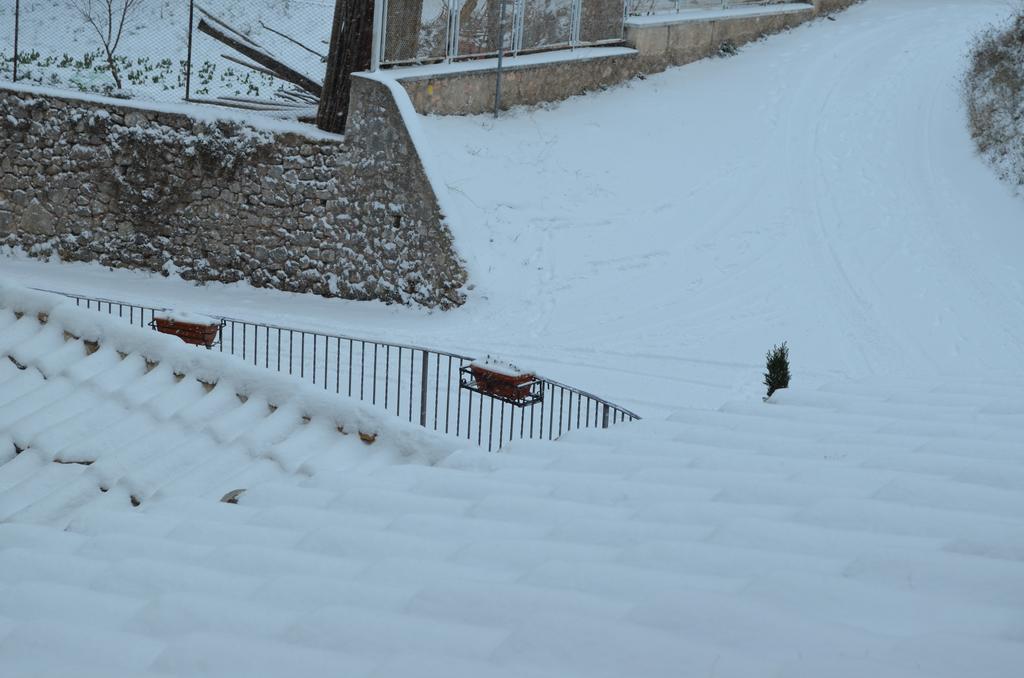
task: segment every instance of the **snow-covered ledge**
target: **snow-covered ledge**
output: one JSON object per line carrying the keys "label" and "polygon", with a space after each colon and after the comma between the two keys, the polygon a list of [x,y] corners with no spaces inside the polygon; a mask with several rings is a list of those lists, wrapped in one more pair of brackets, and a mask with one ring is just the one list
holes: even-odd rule
{"label": "snow-covered ledge", "polygon": [[[621,46],[608,46],[554,51],[508,57],[503,60],[503,108],[562,100],[572,96],[620,83],[638,74],[636,50]],[[497,58],[488,58],[445,64],[431,64],[401,67],[380,71],[381,75],[392,78],[404,87],[418,112],[424,114],[477,114],[493,111],[497,68]]]}
{"label": "snow-covered ledge", "polygon": [[739,46],[768,34],[777,33],[815,18],[818,13],[817,5],[806,3],[784,3],[716,10],[695,10],[630,18],[626,23],[626,41],[636,48],[647,72],[657,71],[672,66],[693,62],[717,53],[724,43]]}

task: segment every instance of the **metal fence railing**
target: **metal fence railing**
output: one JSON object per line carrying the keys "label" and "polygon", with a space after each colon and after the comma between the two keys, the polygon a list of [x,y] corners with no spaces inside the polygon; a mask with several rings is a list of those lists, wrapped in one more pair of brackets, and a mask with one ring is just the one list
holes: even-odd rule
{"label": "metal fence railing", "polygon": [[497,55],[501,46],[507,55],[620,42],[623,38],[625,0],[384,0],[382,35],[380,42],[379,63],[387,65],[436,62]]}
{"label": "metal fence railing", "polygon": [[291,85],[198,29],[201,21],[225,23],[218,29],[256,45],[312,80],[323,82],[335,0],[0,0],[0,80],[97,94],[153,101],[205,100],[256,108],[288,107],[296,101],[288,95]]}
{"label": "metal fence railing", "polygon": [[[627,409],[574,387],[538,376],[534,389],[540,400],[522,407],[463,386],[461,370],[474,361],[471,357],[422,347],[272,325],[213,315],[224,321],[219,344],[212,349],[231,354],[253,365],[297,376],[325,389],[373,404],[413,423],[466,440],[492,452],[517,439],[555,439],[570,431],[586,428],[604,428],[641,418]],[[138,327],[148,327],[155,315],[164,309],[49,290],[42,290],[74,299],[77,306],[108,313]]]}

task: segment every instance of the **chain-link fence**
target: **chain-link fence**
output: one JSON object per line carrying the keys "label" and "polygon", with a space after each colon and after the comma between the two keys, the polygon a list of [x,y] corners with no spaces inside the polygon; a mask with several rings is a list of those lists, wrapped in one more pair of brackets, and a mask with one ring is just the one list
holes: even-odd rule
{"label": "chain-link fence", "polygon": [[188,95],[195,100],[212,100],[256,107],[269,102],[315,105],[317,98],[310,90],[322,86],[335,5],[334,0],[198,0],[194,5],[191,27],[191,72]]}
{"label": "chain-link fence", "polygon": [[0,0],[0,80],[85,92],[159,101],[206,99],[227,103],[312,101],[299,95],[293,82],[212,36],[217,34],[268,55],[315,84],[322,81],[335,0]]}
{"label": "chain-link fence", "polygon": [[513,54],[617,42],[622,40],[626,0],[386,0],[380,58],[382,64],[425,63],[496,55],[503,44],[506,53]]}

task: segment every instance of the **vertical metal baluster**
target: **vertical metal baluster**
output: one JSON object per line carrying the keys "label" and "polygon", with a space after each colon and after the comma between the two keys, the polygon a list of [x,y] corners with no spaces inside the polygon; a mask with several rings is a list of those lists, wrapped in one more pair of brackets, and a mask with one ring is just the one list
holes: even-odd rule
{"label": "vertical metal baluster", "polygon": [[288,363],[288,373],[289,375],[293,374],[293,369],[292,365],[293,359],[293,342],[294,330],[288,330],[289,336]]}
{"label": "vertical metal baluster", "polygon": [[313,354],[312,358],[313,362],[311,373],[312,382],[315,386],[316,382],[317,366],[317,335],[313,333],[312,337],[313,343]]}
{"label": "vertical metal baluster", "polygon": [[306,332],[300,332],[300,378],[304,379],[305,365],[305,346]]}
{"label": "vertical metal baluster", "polygon": [[[456,392],[457,414],[456,412],[455,434],[457,438],[460,434],[461,418],[461,412],[462,390],[460,387]],[[460,371],[462,366],[463,361],[460,359]],[[446,428],[447,426],[447,418],[446,420]],[[459,372],[460,376],[461,372]]]}
{"label": "vertical metal baluster", "polygon": [[434,431],[438,430],[439,408],[439,387],[440,379],[439,381],[441,356],[440,354],[436,354],[435,371],[435,391],[434,414]]}
{"label": "vertical metal baluster", "polygon": [[242,360],[244,361],[246,360],[247,328],[246,330],[247,323],[242,322]]}
{"label": "vertical metal baluster", "polygon": [[468,398],[467,407],[467,440],[471,439],[472,408],[473,391],[467,391]]}
{"label": "vertical metal baluster", "polygon": [[231,325],[230,353],[232,355],[234,355],[234,351],[235,329],[235,322],[232,320]]}
{"label": "vertical metal baluster", "polygon": [[[572,405],[573,407],[572,398],[572,394],[570,391],[568,412],[567,419],[567,425],[568,429],[566,430],[571,430],[572,424]],[[564,396],[564,388],[563,390],[563,398]],[[560,423],[560,430],[561,428],[561,421]]]}
{"label": "vertical metal baluster", "polygon": [[373,370],[372,403],[376,405],[377,391],[377,372],[378,352],[379,344],[374,343],[373,360]]}
{"label": "vertical metal baluster", "polygon": [[[484,405],[484,397],[481,396],[480,401],[479,411],[478,418],[478,437],[477,444],[482,446],[482,420]],[[492,410],[493,408],[493,401],[492,403]]]}
{"label": "vertical metal baluster", "polygon": [[277,371],[281,373],[281,358],[282,336],[282,331],[279,327],[277,330],[276,354],[277,364]]}
{"label": "vertical metal baluster", "polygon": [[512,442],[514,439],[514,423],[515,413],[517,409],[520,411],[520,416],[521,422],[525,415],[525,411],[520,408],[510,405],[509,410],[510,413],[509,418],[509,442]]}
{"label": "vertical metal baluster", "polygon": [[336,393],[340,395],[340,365],[341,343],[341,338],[336,336]]}
{"label": "vertical metal baluster", "polygon": [[385,410],[387,410],[389,405],[390,385],[390,345],[385,345],[385,383],[384,406]]}
{"label": "vertical metal baluster", "polygon": [[265,326],[265,369],[269,369],[269,364],[270,328],[269,326]]}
{"label": "vertical metal baluster", "polygon": [[495,398],[491,398],[489,408],[489,417],[488,448],[488,452],[493,451],[493,419]]}
{"label": "vertical metal baluster", "polygon": [[361,345],[360,374],[359,401],[364,401],[365,376],[366,342],[362,340]]}
{"label": "vertical metal baluster", "polygon": [[353,364],[354,340],[350,338],[349,341],[348,372],[348,396],[352,397]]}
{"label": "vertical metal baluster", "polygon": [[420,399],[421,399],[420,408],[420,426],[427,427],[428,390],[429,380],[429,355],[426,350],[422,350],[422,355]]}
{"label": "vertical metal baluster", "polygon": [[[544,407],[547,400],[546,392],[547,386],[547,382],[542,382],[541,391],[543,398],[540,404],[539,431],[538,439],[543,439],[544,425]],[[531,417],[531,438],[535,437],[533,433],[533,423]]]}
{"label": "vertical metal baluster", "polygon": [[396,415],[401,416],[401,403],[402,387],[401,383],[402,375],[402,348],[398,347],[398,358],[397,371],[398,379],[396,391]]}
{"label": "vertical metal baluster", "polygon": [[416,363],[416,350],[411,348],[409,350],[409,421],[413,421],[413,364]]}
{"label": "vertical metal baluster", "polygon": [[499,438],[498,436],[499,444],[499,450],[503,449],[502,448],[504,439],[503,435],[504,427],[504,414],[506,402],[502,401],[500,409]]}
{"label": "vertical metal baluster", "polygon": [[[563,409],[565,394],[565,390],[563,386],[560,390],[559,419],[559,426],[558,428],[559,432],[558,436],[561,437],[564,431],[563,426]],[[571,397],[570,399],[570,409],[571,407]]]}
{"label": "vertical metal baluster", "polygon": [[[446,400],[445,432],[445,434],[449,433],[449,425],[450,403],[452,384],[451,378],[452,374],[452,364],[453,360],[451,355],[448,358],[448,373],[447,377]],[[456,393],[461,395],[461,389],[457,388]]]}
{"label": "vertical metal baluster", "polygon": [[577,415],[576,428],[579,429],[580,427],[581,418],[582,398],[582,394],[577,393]]}

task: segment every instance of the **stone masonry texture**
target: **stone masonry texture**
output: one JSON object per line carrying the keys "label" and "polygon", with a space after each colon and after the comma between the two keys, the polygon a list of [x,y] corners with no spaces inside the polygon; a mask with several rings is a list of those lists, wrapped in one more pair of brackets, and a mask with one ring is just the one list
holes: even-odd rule
{"label": "stone masonry texture", "polygon": [[462,304],[466,274],[430,183],[389,89],[375,80],[355,78],[349,130],[344,139],[260,130],[239,122],[193,118],[183,114],[151,111],[20,90],[0,89],[0,245],[22,248],[34,256],[177,274],[191,281],[250,282],[253,286],[347,298],[448,308]]}

